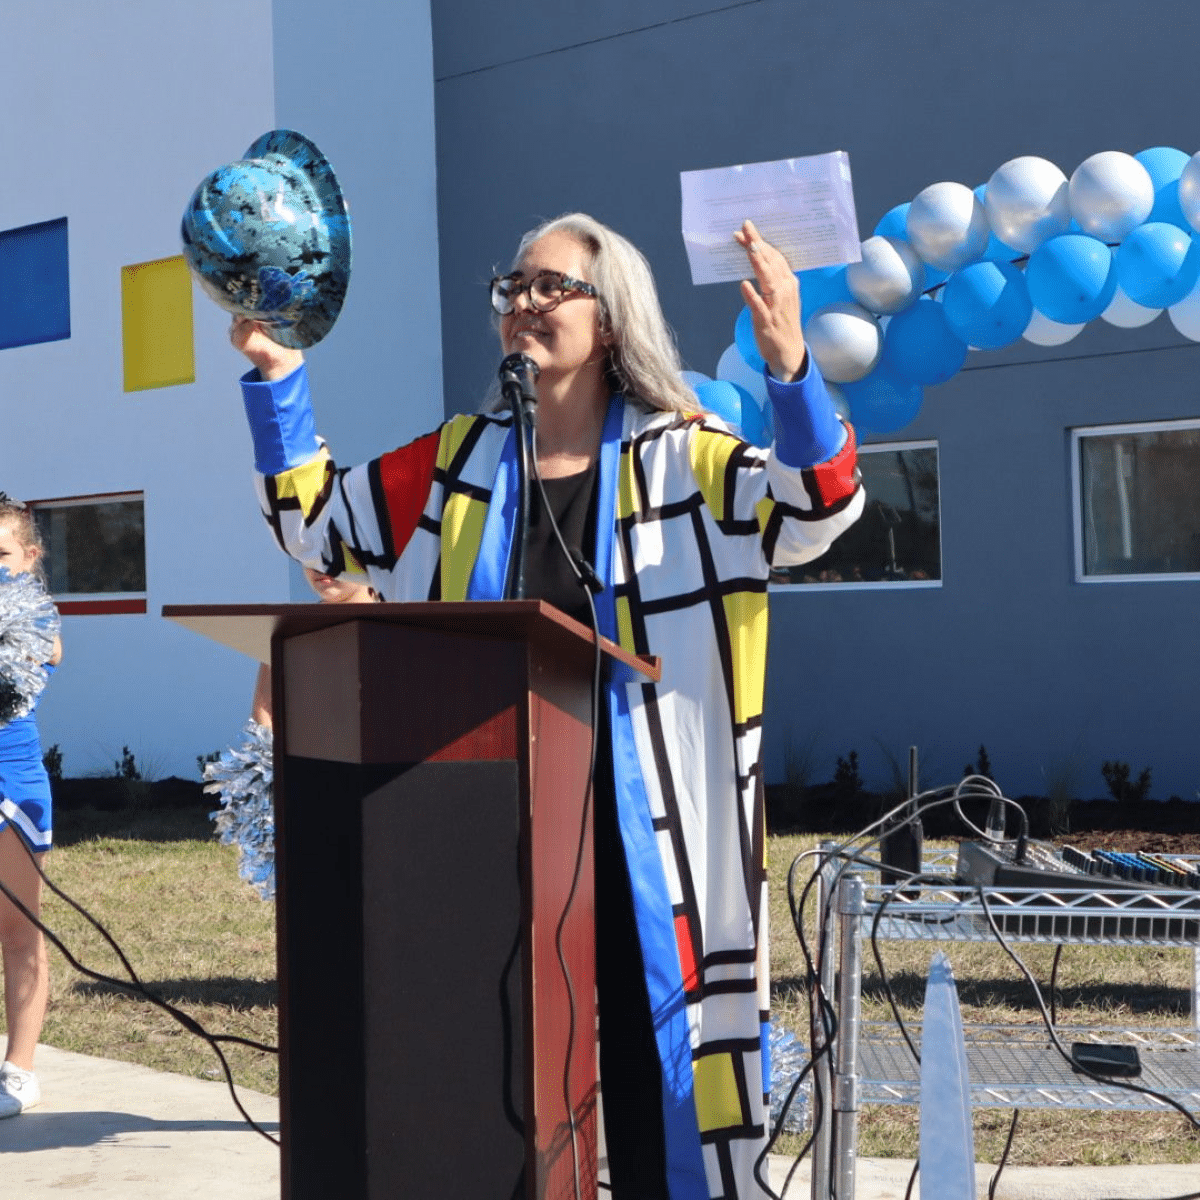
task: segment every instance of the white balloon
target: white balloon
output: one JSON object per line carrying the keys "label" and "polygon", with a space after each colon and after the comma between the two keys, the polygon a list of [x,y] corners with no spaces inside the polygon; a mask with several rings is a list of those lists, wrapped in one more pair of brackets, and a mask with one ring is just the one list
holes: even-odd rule
{"label": "white balloon", "polygon": [[1183,167],[1178,183],[1178,200],[1185,218],[1194,229],[1200,231],[1200,152],[1196,153]]}
{"label": "white balloon", "polygon": [[952,271],[982,256],[988,242],[990,231],[986,212],[971,189],[962,184],[951,182],[939,182],[924,188],[911,202],[906,220],[906,231],[911,244],[925,262],[943,271]]}
{"label": "white balloon", "polygon": [[738,385],[751,394],[761,406],[765,404],[767,396],[765,379],[763,373],[747,364],[735,342],[726,348],[718,361],[715,377]]}
{"label": "white balloon", "polygon": [[920,293],[924,285],[925,271],[923,262],[915,249],[902,239],[884,236],[874,236],[861,243],[861,260],[846,267],[846,283],[853,298],[864,307],[877,314],[892,314],[907,308]]}
{"label": "white balloon", "polygon": [[1106,242],[1119,242],[1150,215],[1155,199],[1154,184],[1146,168],[1132,155],[1116,151],[1107,151],[1090,156],[1076,168],[1069,181],[1069,206],[1072,215],[1084,231]]}
{"label": "white balloon", "polygon": [[1179,333],[1190,340],[1200,342],[1200,283],[1182,300],[1167,309],[1172,324]]}
{"label": "white balloon", "polygon": [[1101,319],[1119,328],[1137,328],[1148,324],[1161,313],[1162,309],[1150,308],[1135,303],[1118,284],[1110,305],[1101,315]]}
{"label": "white balloon", "polygon": [[710,381],[710,377],[700,372],[685,369],[681,371],[681,377],[685,384],[694,390],[698,384]]}
{"label": "white balloon", "polygon": [[1039,311],[1034,309],[1031,319],[1022,336],[1032,344],[1048,347],[1061,345],[1070,341],[1084,328],[1084,324],[1065,324],[1051,320]]}
{"label": "white balloon", "polygon": [[993,173],[985,189],[984,204],[993,231],[1003,243],[1025,253],[1032,253],[1043,241],[1066,231],[1070,225],[1069,186],[1065,175],[1056,165],[1040,157],[1022,156],[1006,162]]}
{"label": "white balloon", "polygon": [[875,366],[882,351],[882,333],[873,315],[858,303],[838,302],[820,309],[807,318],[804,329],[807,345],[825,379],[835,383],[854,382],[865,377]]}

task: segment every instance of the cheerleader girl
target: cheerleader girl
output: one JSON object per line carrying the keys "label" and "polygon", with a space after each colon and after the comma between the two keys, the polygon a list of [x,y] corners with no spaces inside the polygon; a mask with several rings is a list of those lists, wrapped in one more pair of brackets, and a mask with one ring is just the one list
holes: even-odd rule
{"label": "cheerleader girl", "polygon": [[[29,851],[45,862],[52,840],[51,795],[33,710],[37,696],[27,696],[11,710],[19,714],[0,724],[0,881],[31,912],[40,916],[41,878]],[[48,962],[43,934],[0,891],[0,947],[2,951],[7,1047],[0,1073],[0,1119],[16,1115],[40,1102],[40,1088],[31,1066],[48,1005]],[[44,666],[50,670],[62,658],[56,613],[42,589],[22,587],[22,576],[37,575],[42,548],[32,516],[27,507],[0,492],[0,613],[8,618],[0,642],[12,645],[23,614],[5,612],[5,595],[35,595],[40,616],[33,641],[48,650]],[[19,660],[8,665],[29,675],[28,656],[16,650]],[[15,687],[9,681],[10,702]]]}

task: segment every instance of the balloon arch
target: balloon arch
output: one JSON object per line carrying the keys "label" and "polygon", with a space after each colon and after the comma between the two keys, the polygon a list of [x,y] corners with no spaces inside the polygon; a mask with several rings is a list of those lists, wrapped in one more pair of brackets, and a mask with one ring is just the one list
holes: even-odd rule
{"label": "balloon arch", "polygon": [[[1009,160],[975,190],[955,182],[936,182],[885,215],[862,245],[861,262],[799,272],[806,341],[838,405],[862,436],[899,431],[918,415],[925,387],[948,381],[962,367],[969,350],[999,349],[1022,339],[1040,346],[1064,345],[1095,317],[1125,329],[1147,324],[1166,309],[1176,330],[1189,339],[1200,342],[1200,155],[1157,146],[1134,155],[1109,150],[1089,157],[1068,177],[1050,161],[1032,155]],[[736,320],[733,342],[720,357],[714,378],[685,372],[703,404],[762,446],[770,441],[770,410],[747,308]]]}

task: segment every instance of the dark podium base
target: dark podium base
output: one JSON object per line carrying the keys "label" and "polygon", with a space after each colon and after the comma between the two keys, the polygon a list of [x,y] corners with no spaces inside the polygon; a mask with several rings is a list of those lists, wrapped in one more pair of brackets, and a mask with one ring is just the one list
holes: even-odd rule
{"label": "dark podium base", "polygon": [[285,860],[305,878],[281,881],[289,896],[287,961],[286,1041],[291,1062],[290,1193],[292,1197],[438,1198],[522,1196],[525,1147],[520,931],[519,795],[516,763],[503,761],[357,766],[289,757],[284,782],[290,810]]}

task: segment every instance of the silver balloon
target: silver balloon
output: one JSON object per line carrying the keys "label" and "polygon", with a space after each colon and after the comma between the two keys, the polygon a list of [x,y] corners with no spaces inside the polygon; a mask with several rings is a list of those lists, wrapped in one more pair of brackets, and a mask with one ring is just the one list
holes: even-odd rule
{"label": "silver balloon", "polygon": [[987,214],[971,189],[959,183],[940,182],[923,189],[911,202],[906,220],[906,231],[910,243],[925,262],[942,271],[953,271],[981,257],[987,246],[990,233]]}
{"label": "silver balloon", "polygon": [[893,314],[907,308],[920,293],[924,285],[925,271],[924,265],[916,250],[902,239],[884,236],[874,236],[861,243],[861,261],[847,265],[846,282],[852,297],[866,309],[879,314]]}
{"label": "silver balloon", "polygon": [[1184,165],[1178,181],[1178,196],[1179,204],[1185,218],[1195,230],[1200,231],[1200,151]]}
{"label": "silver balloon", "polygon": [[1110,305],[1101,315],[1101,319],[1115,327],[1124,328],[1137,328],[1148,324],[1161,314],[1161,309],[1148,307],[1135,303],[1118,284]]}
{"label": "silver balloon", "polygon": [[882,351],[882,333],[873,315],[860,305],[850,302],[838,302],[818,310],[805,320],[804,333],[808,347],[825,379],[835,383],[854,382],[865,377],[875,366]]}
{"label": "silver balloon", "polygon": [[1107,243],[1118,243],[1149,216],[1155,201],[1154,184],[1146,168],[1132,155],[1116,151],[1107,151],[1090,156],[1076,168],[1069,181],[1069,206],[1072,215],[1084,231]]}
{"label": "silver balloon", "polygon": [[1002,243],[1029,254],[1046,240],[1067,230],[1071,221],[1068,181],[1062,171],[1048,160],[1034,156],[1024,156],[1006,162],[993,173],[985,189],[984,203],[992,229]]}
{"label": "silver balloon", "polygon": [[1080,333],[1085,326],[1081,324],[1066,324],[1051,320],[1035,308],[1031,318],[1022,336],[1027,342],[1044,347],[1052,347],[1067,343]]}

